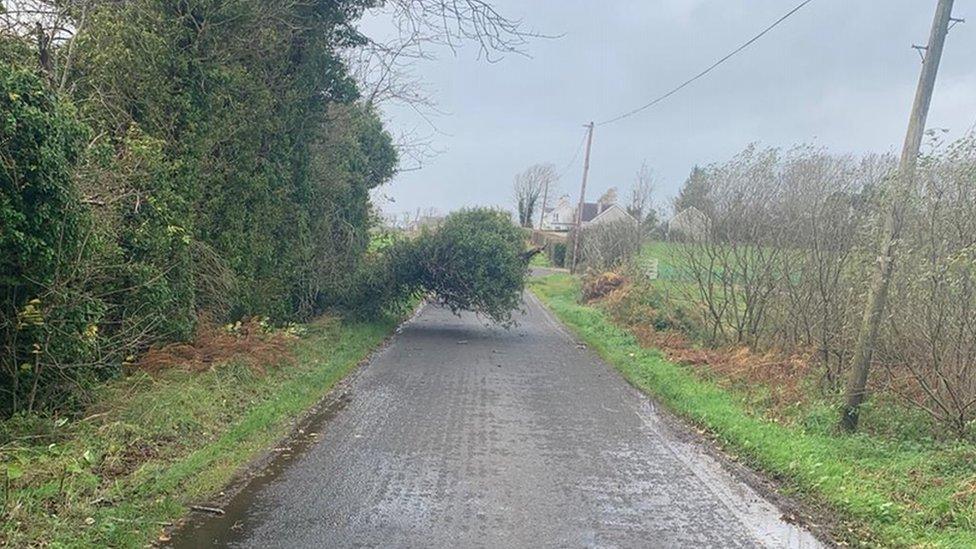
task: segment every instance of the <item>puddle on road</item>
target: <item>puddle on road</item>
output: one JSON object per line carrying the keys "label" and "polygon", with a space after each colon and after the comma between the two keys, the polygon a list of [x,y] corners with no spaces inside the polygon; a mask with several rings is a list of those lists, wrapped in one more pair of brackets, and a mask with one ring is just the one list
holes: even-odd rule
{"label": "puddle on road", "polygon": [[224,515],[208,514],[192,511],[184,524],[173,532],[171,540],[161,545],[175,549],[196,549],[202,547],[225,547],[233,543],[242,541],[248,530],[248,511],[253,509],[254,498],[262,489],[279,478],[288,467],[319,441],[327,422],[346,406],[352,397],[347,391],[339,395],[302,421],[290,437],[279,446],[273,449],[274,455],[256,470],[246,473],[244,477],[234,482],[229,490],[234,495],[223,505],[202,505],[223,509]]}

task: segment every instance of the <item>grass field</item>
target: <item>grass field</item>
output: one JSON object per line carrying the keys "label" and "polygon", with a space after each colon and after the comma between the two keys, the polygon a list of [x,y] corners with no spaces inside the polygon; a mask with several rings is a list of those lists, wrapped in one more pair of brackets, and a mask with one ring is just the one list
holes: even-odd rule
{"label": "grass field", "polygon": [[657,241],[646,242],[641,248],[640,253],[641,258],[656,258],[659,262],[659,281],[676,281],[681,280],[682,276],[680,268],[682,260],[680,253],[681,244]]}
{"label": "grass field", "polygon": [[[308,326],[307,334],[294,344],[294,361],[264,365],[264,373],[240,364],[223,364],[200,374],[175,368],[156,375],[137,373],[103,386],[85,420],[50,419],[12,420],[0,425],[5,442],[0,449],[0,465],[4,470],[3,522],[0,528],[0,546],[115,547],[141,547],[158,538],[165,526],[185,515],[189,503],[204,501],[224,487],[235,472],[290,431],[293,420],[321,400],[332,387],[392,331],[394,319],[372,323],[344,323],[324,320]],[[17,437],[17,433],[34,432],[32,438]]]}
{"label": "grass field", "polygon": [[894,439],[864,435],[846,436],[833,431],[837,416],[834,409],[824,408],[821,421],[816,421],[816,414],[801,423],[785,425],[764,416],[763,411],[751,407],[750,395],[725,388],[690,368],[668,361],[658,350],[642,348],[632,333],[616,325],[598,308],[579,304],[576,279],[560,274],[531,280],[530,288],[583,340],[622,373],[632,384],[653,396],[672,411],[710,432],[729,452],[781,482],[783,490],[839,519],[832,529],[836,539],[852,545],[922,547],[976,547],[976,446],[968,443]]}

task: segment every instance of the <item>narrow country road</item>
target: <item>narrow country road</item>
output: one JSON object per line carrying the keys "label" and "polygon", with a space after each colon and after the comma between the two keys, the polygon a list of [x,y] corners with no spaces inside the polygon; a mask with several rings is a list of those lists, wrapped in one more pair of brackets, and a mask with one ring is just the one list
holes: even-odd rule
{"label": "narrow country road", "polygon": [[820,547],[810,534],[781,520],[779,510],[738,480],[655,411],[654,405],[590,352],[577,344],[537,300],[526,294],[526,314],[512,331],[486,326],[470,314],[460,318],[432,305],[404,326],[393,342],[359,370],[348,383],[349,400],[321,427],[309,447],[266,480],[236,496],[223,516],[197,520],[177,535],[176,546],[307,547]]}

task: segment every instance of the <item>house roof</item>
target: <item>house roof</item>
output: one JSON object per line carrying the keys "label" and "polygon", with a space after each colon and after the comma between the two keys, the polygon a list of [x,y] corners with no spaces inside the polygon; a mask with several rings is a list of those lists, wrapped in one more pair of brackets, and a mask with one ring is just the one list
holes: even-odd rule
{"label": "house roof", "polygon": [[601,212],[600,208],[600,204],[591,202],[584,202],[583,207],[581,221],[585,223],[590,221],[597,217]]}
{"label": "house roof", "polygon": [[604,209],[589,222],[592,223],[597,223],[604,219],[610,219],[614,218],[621,219],[628,219],[637,224],[637,220],[625,209],[616,204],[611,204]]}

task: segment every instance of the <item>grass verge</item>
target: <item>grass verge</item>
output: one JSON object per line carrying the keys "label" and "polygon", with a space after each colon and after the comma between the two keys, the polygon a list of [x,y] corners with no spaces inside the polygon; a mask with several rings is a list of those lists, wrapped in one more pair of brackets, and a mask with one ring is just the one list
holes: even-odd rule
{"label": "grass verge", "polygon": [[533,255],[530,261],[529,265],[535,267],[550,267],[552,266],[547,255],[544,253],[538,253]]}
{"label": "grass verge", "polygon": [[[153,375],[138,373],[107,384],[100,391],[87,418],[76,421],[52,418],[14,418],[0,425],[6,443],[0,448],[3,500],[0,546],[111,547],[144,546],[159,536],[165,526],[185,515],[188,505],[216,494],[240,468],[289,432],[293,420],[315,404],[393,330],[395,319],[369,323],[347,323],[325,320],[309,325],[307,333],[294,344],[293,361],[278,365],[263,365],[264,372],[240,363],[225,364],[200,373],[177,368]],[[33,432],[30,438],[14,436],[18,433]]]}
{"label": "grass verge", "polygon": [[642,348],[632,333],[613,324],[601,310],[578,303],[579,288],[574,277],[559,274],[530,280],[529,287],[575,333],[638,388],[650,394],[674,412],[709,431],[727,450],[752,466],[780,480],[784,490],[816,506],[825,507],[840,519],[833,533],[838,541],[849,545],[932,547],[976,547],[976,475],[972,474],[976,452],[971,444],[959,443],[917,443],[887,440],[866,435],[847,436],[823,430],[782,425],[749,408],[747,396],[733,393],[697,375],[693,369],[668,361],[658,350]]}

